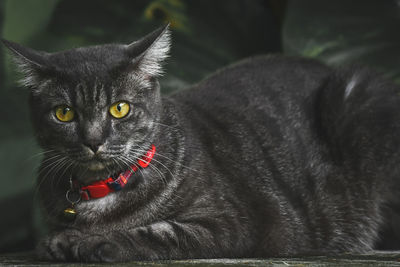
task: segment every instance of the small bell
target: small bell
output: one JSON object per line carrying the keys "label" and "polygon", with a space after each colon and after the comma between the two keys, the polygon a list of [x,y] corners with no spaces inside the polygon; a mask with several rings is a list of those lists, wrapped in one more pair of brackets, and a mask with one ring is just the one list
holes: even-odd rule
{"label": "small bell", "polygon": [[[66,193],[66,199],[71,205],[71,207],[64,209],[64,217],[67,219],[72,221],[73,220],[76,218],[77,213],[74,207],[74,205],[80,201],[82,199],[78,191],[77,193],[75,189],[74,191],[74,185],[72,181],[72,176],[70,179],[70,188]],[[70,195],[75,193],[77,196],[75,200],[71,200],[71,196]]]}
{"label": "small bell", "polygon": [[77,214],[77,213],[73,206],[69,208],[66,208],[64,211],[64,215],[67,219],[71,220],[75,219],[75,218]]}

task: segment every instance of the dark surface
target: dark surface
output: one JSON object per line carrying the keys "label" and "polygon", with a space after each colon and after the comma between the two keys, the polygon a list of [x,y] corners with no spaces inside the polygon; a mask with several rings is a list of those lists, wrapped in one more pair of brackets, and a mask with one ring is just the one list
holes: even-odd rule
{"label": "dark surface", "polygon": [[[304,266],[317,266],[321,267],[336,266],[352,266],[356,267],[361,266],[400,266],[400,255],[397,251],[392,253],[388,253],[364,255],[343,255],[334,257],[318,256],[313,257],[283,258],[255,259],[218,259],[196,260],[168,261],[146,262],[133,262],[114,264],[112,265],[125,266],[200,266],[272,266],[276,267],[295,266],[299,267]],[[0,265],[3,266],[108,266],[108,264],[92,264],[70,263],[39,262],[35,261],[32,253],[28,252],[29,253],[9,254],[0,255]]]}

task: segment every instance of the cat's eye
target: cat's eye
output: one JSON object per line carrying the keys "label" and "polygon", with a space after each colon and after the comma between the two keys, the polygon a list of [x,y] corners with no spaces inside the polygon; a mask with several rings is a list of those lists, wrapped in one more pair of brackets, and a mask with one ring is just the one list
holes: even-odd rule
{"label": "cat's eye", "polygon": [[130,110],[130,106],[129,103],[123,101],[119,101],[119,102],[114,103],[109,109],[110,114],[114,117],[119,119],[124,117],[128,114]]}
{"label": "cat's eye", "polygon": [[75,114],[72,108],[68,106],[64,105],[62,105],[55,108],[55,115],[57,119],[63,122],[69,122],[73,120]]}

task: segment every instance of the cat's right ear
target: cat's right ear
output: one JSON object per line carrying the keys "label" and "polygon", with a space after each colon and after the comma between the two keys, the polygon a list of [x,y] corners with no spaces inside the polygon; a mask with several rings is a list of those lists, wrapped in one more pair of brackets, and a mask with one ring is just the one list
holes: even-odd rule
{"label": "cat's right ear", "polygon": [[47,63],[47,59],[48,53],[43,52],[34,50],[30,48],[25,47],[19,44],[3,39],[1,39],[2,43],[11,51],[14,60],[17,65],[18,69],[25,77],[21,80],[22,85],[29,87],[36,87],[40,81],[40,78],[44,72],[48,69]]}
{"label": "cat's right ear", "polygon": [[139,40],[125,46],[126,51],[137,69],[149,76],[159,76],[162,72],[162,68],[161,64],[168,56],[170,48],[170,39],[169,24],[168,24],[155,30]]}

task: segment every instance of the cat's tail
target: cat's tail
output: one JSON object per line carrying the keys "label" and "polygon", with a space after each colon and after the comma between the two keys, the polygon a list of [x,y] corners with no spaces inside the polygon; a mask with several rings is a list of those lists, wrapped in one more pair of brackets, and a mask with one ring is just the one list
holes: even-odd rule
{"label": "cat's tail", "polygon": [[400,148],[400,87],[385,80],[375,73],[366,69],[354,68],[350,70],[339,71],[328,77],[317,93],[316,102],[316,111],[321,137],[328,143],[334,157],[338,160],[348,160],[362,168],[361,164],[381,164],[388,167],[387,163],[395,157],[399,158]]}

